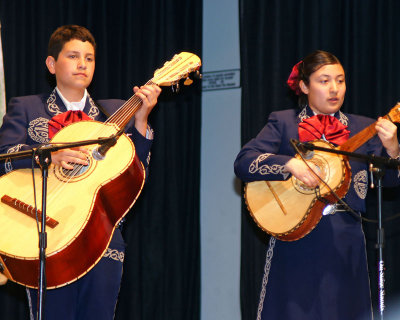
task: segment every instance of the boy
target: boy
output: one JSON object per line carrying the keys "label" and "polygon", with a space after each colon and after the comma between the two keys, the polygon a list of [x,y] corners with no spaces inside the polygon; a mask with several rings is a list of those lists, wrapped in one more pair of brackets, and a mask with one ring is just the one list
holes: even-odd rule
{"label": "boy", "polygon": [[[48,121],[54,117],[67,114],[79,120],[88,116],[94,120],[104,122],[107,118],[106,113],[111,114],[123,104],[123,100],[103,100],[95,103],[86,90],[91,82],[95,68],[95,52],[96,46],[94,38],[86,28],[74,25],[67,25],[59,28],[52,34],[49,43],[46,65],[50,73],[55,75],[57,86],[50,95],[35,95],[10,99],[8,112],[0,129],[0,153],[20,151],[49,141]],[[113,319],[121,280],[124,251],[124,244],[120,230],[117,227],[105,255],[85,276],[70,284],[60,288],[46,291],[44,314],[45,318],[52,319]],[[126,131],[134,142],[136,151],[143,165],[147,167],[151,144],[152,132],[147,123],[148,116],[155,105],[161,90],[157,85],[139,87],[135,87],[134,92],[142,101],[142,106],[134,115],[134,125],[128,126]],[[51,158],[53,163],[67,169],[73,169],[72,163],[86,165],[86,148],[66,149],[52,153]],[[7,161],[0,168],[1,174],[20,168],[28,168],[32,165],[30,159]],[[37,290],[27,289],[32,320],[37,312]],[[67,111],[78,111],[75,113],[67,113]]]}

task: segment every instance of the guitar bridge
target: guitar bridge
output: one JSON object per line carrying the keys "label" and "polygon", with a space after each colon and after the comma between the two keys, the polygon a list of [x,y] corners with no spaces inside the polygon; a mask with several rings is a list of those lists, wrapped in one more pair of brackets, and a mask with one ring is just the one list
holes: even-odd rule
{"label": "guitar bridge", "polygon": [[[11,197],[7,195],[5,195],[1,198],[1,202],[9,206],[30,217],[36,220],[36,211],[34,207],[25,203],[24,202]],[[49,217],[46,217],[46,225],[50,227],[51,228],[55,228],[59,223],[59,222]],[[42,214],[41,210],[37,210],[39,220],[43,219],[42,218]]]}

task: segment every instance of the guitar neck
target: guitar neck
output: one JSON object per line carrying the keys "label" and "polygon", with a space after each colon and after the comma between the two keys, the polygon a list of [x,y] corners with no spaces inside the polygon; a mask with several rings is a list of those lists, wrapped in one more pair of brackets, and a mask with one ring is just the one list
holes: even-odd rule
{"label": "guitar neck", "polygon": [[[114,123],[118,125],[119,128],[123,128],[132,118],[134,115],[140,108],[142,104],[142,100],[135,94],[134,94],[112,115],[110,117],[106,122],[110,123]],[[149,85],[154,84],[151,80],[146,83],[146,85]]]}
{"label": "guitar neck", "polygon": [[[375,128],[376,122],[375,122],[370,125],[349,139],[344,143],[340,146],[338,148],[343,151],[353,152],[361,146],[366,142],[377,134],[377,132]],[[387,115],[382,118],[384,118],[390,120],[391,120],[389,116]]]}
{"label": "guitar neck", "polygon": [[[181,53],[174,55],[172,59],[166,62],[161,68],[156,70],[152,79],[148,81],[145,85],[172,86],[178,86],[181,79],[186,79],[183,85],[190,85],[193,81],[189,78],[189,74],[193,72],[198,71],[201,65],[201,61],[199,57],[189,52],[181,52]],[[119,128],[124,127],[133,117],[137,110],[139,110],[142,104],[142,100],[135,94],[130,98],[105,122],[117,124]]]}

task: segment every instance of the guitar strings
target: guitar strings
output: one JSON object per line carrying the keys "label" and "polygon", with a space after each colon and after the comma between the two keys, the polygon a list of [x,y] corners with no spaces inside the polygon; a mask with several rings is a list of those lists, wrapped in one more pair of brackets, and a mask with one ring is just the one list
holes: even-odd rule
{"label": "guitar strings", "polygon": [[[132,117],[136,112],[142,104],[142,100],[135,94],[130,98],[112,115],[103,123],[113,123],[117,124],[119,128],[123,127]],[[152,80],[150,80],[144,85],[147,85],[154,84]]]}

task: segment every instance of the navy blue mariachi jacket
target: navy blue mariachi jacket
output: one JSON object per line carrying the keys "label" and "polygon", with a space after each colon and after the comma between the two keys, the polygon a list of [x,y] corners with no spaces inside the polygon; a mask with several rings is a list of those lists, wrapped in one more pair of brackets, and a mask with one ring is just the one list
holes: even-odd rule
{"label": "navy blue mariachi jacket", "polygon": [[[299,139],[298,130],[298,124],[304,119],[314,115],[311,108],[307,107],[302,109],[290,109],[271,113],[266,125],[255,138],[248,142],[240,151],[235,161],[234,167],[236,175],[244,182],[248,182],[260,180],[282,181],[290,178],[291,174],[284,170],[284,165],[296,154],[290,143],[290,139]],[[365,202],[368,186],[368,164],[362,161],[353,159],[349,159],[352,175],[352,179],[350,188],[344,199],[355,211],[365,212]],[[349,127],[350,138],[375,121],[373,119],[362,116],[351,114],[346,114],[339,111],[334,115],[340,122]],[[374,154],[378,156],[388,156],[379,139],[376,135],[354,152],[362,154]],[[384,186],[391,186],[398,185],[400,181],[399,176],[399,171],[396,169],[386,170],[384,181]]]}
{"label": "navy blue mariachi jacket", "polygon": [[[3,124],[0,130],[0,154],[27,150],[40,144],[49,143],[48,132],[48,121],[56,115],[67,111],[67,110],[55,89],[50,95],[46,94],[27,96],[12,98],[8,105],[8,111],[3,120]],[[98,104],[110,115],[114,113],[124,102],[123,100],[113,99],[97,101],[97,105],[88,94],[85,107],[83,111],[93,119],[100,122],[104,122],[108,117],[99,109]],[[135,145],[135,148],[140,160],[146,168],[149,162],[152,140],[143,137],[136,129],[131,120],[126,129],[126,133],[131,134],[131,138]],[[15,169],[26,168],[30,168],[32,163],[31,159],[20,159],[22,160],[2,161],[0,164],[0,176]]]}

